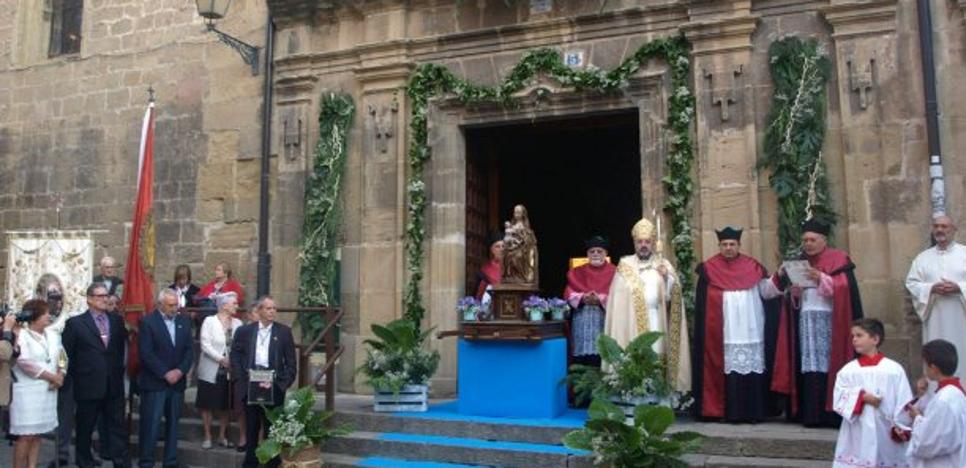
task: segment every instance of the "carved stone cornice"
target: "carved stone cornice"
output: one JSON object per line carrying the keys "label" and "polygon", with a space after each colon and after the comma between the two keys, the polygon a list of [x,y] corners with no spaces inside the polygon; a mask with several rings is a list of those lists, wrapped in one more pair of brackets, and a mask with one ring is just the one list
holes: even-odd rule
{"label": "carved stone cornice", "polygon": [[966,0],[957,0],[957,3],[963,13],[963,16],[966,17]]}
{"label": "carved stone cornice", "polygon": [[300,76],[283,77],[275,80],[275,91],[278,104],[293,104],[301,102],[311,102],[312,96],[318,77],[313,75],[304,75]]}
{"label": "carved stone cornice", "polygon": [[834,4],[818,9],[833,29],[832,36],[836,38],[857,37],[862,36],[887,34],[896,32],[896,24],[897,0],[871,0],[873,1],[854,2]]}
{"label": "carved stone cornice", "polygon": [[752,46],[751,37],[756,28],[760,15],[746,15],[744,16],[728,17],[720,19],[712,19],[701,21],[692,21],[681,26],[681,30],[692,44],[692,55],[696,56],[735,51],[750,50]]}

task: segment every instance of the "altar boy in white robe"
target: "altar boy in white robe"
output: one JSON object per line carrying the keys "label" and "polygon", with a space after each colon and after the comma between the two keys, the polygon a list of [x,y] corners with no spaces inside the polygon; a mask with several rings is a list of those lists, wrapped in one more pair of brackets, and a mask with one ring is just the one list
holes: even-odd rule
{"label": "altar boy in white robe", "polygon": [[922,411],[918,405],[908,405],[908,412],[913,421],[907,454],[911,466],[915,468],[945,468],[949,467],[962,468],[966,467],[966,395],[959,379],[953,376],[958,364],[957,350],[952,343],[941,339],[928,342],[922,347],[923,366],[927,379],[938,383],[938,390],[931,397],[927,407]]}
{"label": "altar boy in white robe", "polygon": [[[927,342],[937,339],[944,339],[950,342],[959,350],[966,350],[966,246],[955,241],[956,227],[951,218],[947,216],[937,216],[933,220],[931,233],[936,245],[920,253],[913,262],[907,276],[906,285],[912,297],[916,311],[923,323],[923,341]],[[966,366],[960,366],[956,374],[961,379],[966,378]]]}
{"label": "altar boy in white robe", "polygon": [[908,467],[905,443],[893,440],[892,436],[896,418],[904,412],[904,408],[913,398],[905,372],[901,365],[880,353],[878,349],[884,339],[884,326],[878,319],[865,318],[853,321],[851,330],[852,344],[859,357],[849,362],[838,372],[833,393],[833,410],[843,417],[835,450],[834,467]]}

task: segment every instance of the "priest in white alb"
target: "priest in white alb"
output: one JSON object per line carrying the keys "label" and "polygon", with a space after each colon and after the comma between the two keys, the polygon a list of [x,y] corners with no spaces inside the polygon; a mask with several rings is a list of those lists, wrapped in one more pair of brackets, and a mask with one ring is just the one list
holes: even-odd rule
{"label": "priest in white alb", "polygon": [[631,229],[636,254],[622,257],[613,278],[607,300],[604,332],[624,348],[639,335],[654,331],[664,333],[664,338],[655,343],[655,351],[664,356],[668,371],[668,381],[677,392],[686,392],[691,390],[691,368],[687,324],[682,303],[681,287],[673,267],[657,250],[657,233],[653,224],[648,219],[642,219]]}
{"label": "priest in white alb", "polygon": [[[912,263],[906,281],[906,286],[912,296],[916,311],[923,323],[923,342],[941,339],[951,342],[961,354],[966,350],[966,246],[955,241],[956,226],[949,216],[938,216],[933,219],[932,236],[936,245],[920,253]],[[959,378],[966,378],[965,366],[960,366],[956,373]]]}

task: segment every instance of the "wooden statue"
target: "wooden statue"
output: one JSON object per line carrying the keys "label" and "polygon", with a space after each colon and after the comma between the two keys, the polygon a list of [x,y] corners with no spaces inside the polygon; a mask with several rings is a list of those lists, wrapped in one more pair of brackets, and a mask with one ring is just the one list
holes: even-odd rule
{"label": "wooden statue", "polygon": [[505,284],[509,283],[538,285],[538,254],[536,237],[530,226],[527,210],[523,205],[515,205],[513,213],[513,220],[505,222],[504,252],[503,261],[503,273],[502,282]]}

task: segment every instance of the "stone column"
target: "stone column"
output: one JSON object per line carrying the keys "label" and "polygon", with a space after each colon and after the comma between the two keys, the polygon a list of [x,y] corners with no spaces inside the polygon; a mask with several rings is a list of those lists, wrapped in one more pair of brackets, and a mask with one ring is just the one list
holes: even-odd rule
{"label": "stone column", "polygon": [[[921,80],[919,76],[918,49],[914,40],[899,44],[897,29],[897,0],[859,1],[836,1],[820,10],[832,28],[838,101],[836,110],[840,115],[847,213],[840,213],[840,228],[834,237],[839,247],[847,247],[857,269],[865,315],[882,319],[892,326],[901,327],[905,294],[903,282],[908,266],[902,247],[919,245],[918,215],[927,203],[926,151],[923,116]],[[912,2],[908,14],[915,15]],[[891,339],[896,347],[901,341]]]}
{"label": "stone column", "polygon": [[758,135],[754,116],[756,106],[753,82],[748,75],[752,53],[751,39],[759,17],[751,14],[750,1],[744,0],[723,1],[693,1],[689,8],[690,22],[682,27],[692,46],[692,64],[696,101],[696,162],[699,194],[695,209],[699,217],[698,227],[701,233],[698,256],[703,259],[717,252],[717,242],[714,229],[727,225],[744,228],[743,249],[746,253],[761,258],[761,228],[758,191],[757,150]]}

